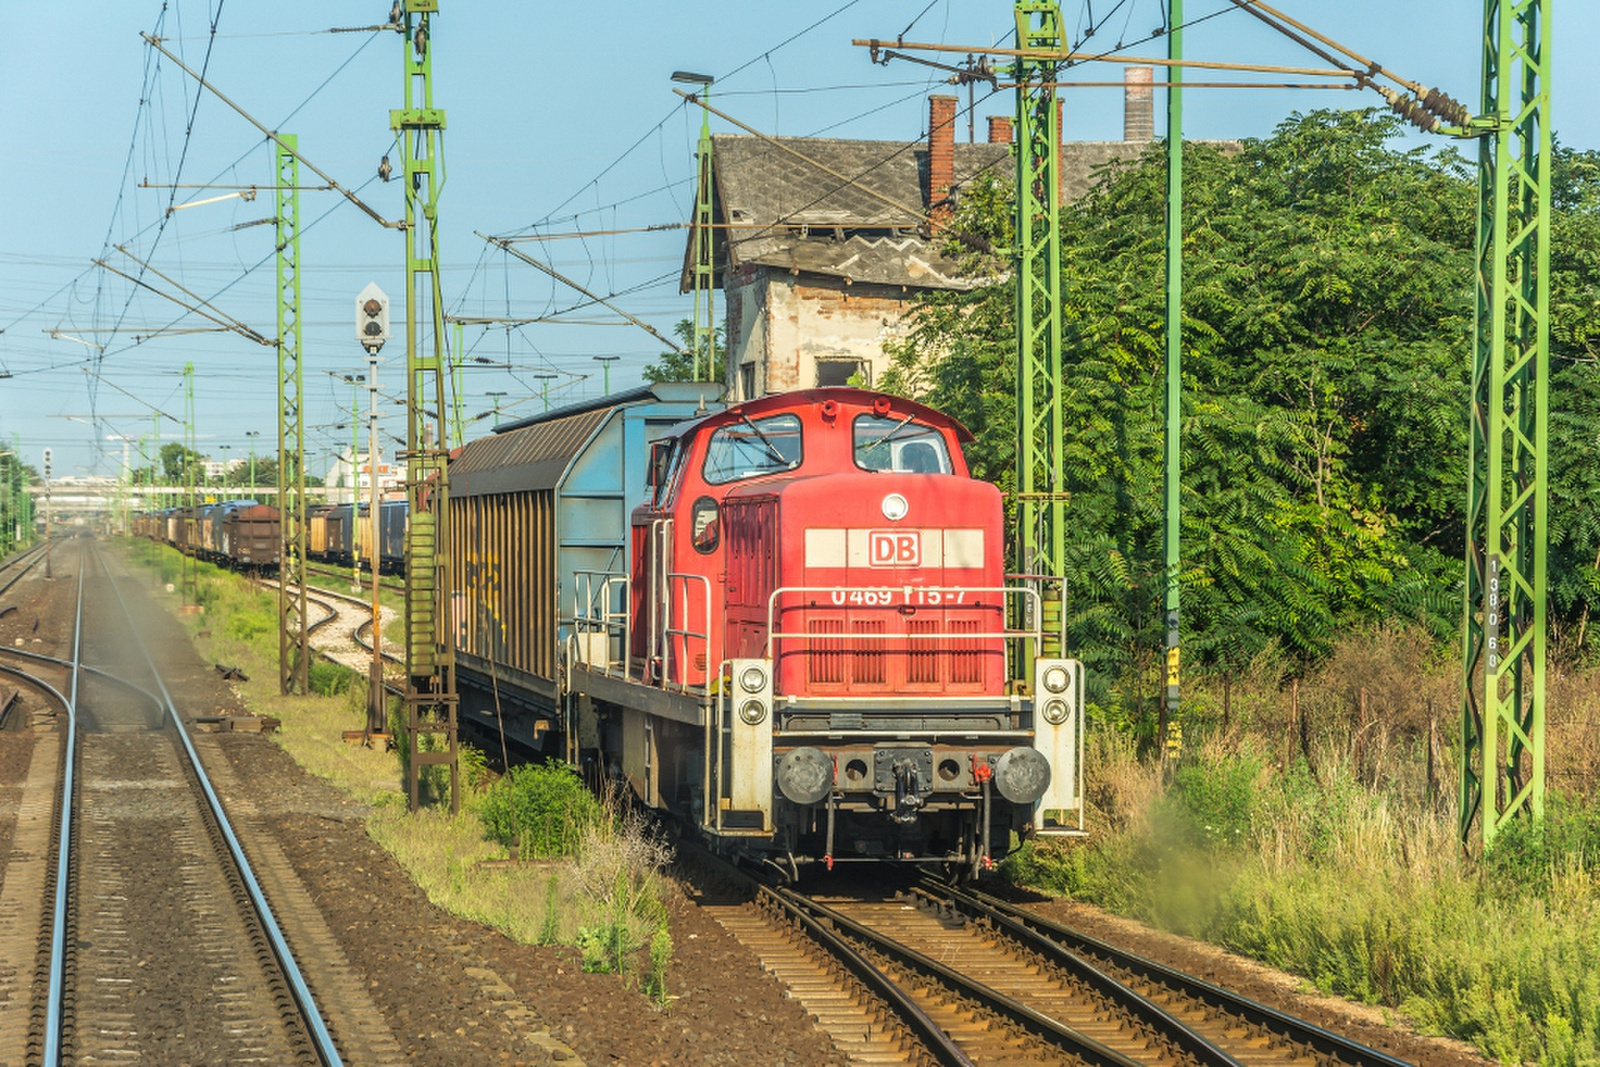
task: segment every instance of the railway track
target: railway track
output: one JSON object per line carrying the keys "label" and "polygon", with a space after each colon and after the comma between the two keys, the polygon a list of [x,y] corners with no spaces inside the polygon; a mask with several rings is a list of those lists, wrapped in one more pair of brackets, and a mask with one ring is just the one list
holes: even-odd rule
{"label": "railway track", "polygon": [[1362,1067],[1399,1067],[1401,1060],[1061,926],[981,892],[958,889],[930,879],[887,889],[852,884],[851,890],[821,895],[726,875],[745,888],[725,895],[709,894],[701,901],[720,923],[752,951],[815,1017],[854,1062],[954,1065],[1047,1062],[1112,1066],[1205,1064],[1220,1067],[1307,1067],[1334,1062]]}
{"label": "railway track", "polygon": [[[371,601],[323,587],[306,585],[307,603],[316,605],[326,613],[308,626],[308,635],[314,635],[312,643],[318,653],[328,660],[349,668],[365,676],[371,661]],[[387,665],[403,668],[404,660],[386,648],[379,653]],[[386,688],[397,694],[404,694],[396,671],[394,680],[386,680]],[[387,609],[385,615],[385,629],[398,623]],[[264,579],[264,584],[276,589],[276,580]]]}
{"label": "railway track", "polygon": [[226,815],[115,578],[91,543],[83,544],[76,562],[77,608],[70,658],[6,651],[28,663],[11,673],[65,677],[65,687],[50,685],[67,729],[41,737],[24,796],[24,809],[4,888],[6,898],[31,890],[39,905],[30,915],[0,904],[0,959],[36,961],[28,983],[14,978],[0,1018],[0,1061],[16,1064],[119,1061],[335,1064],[342,1061],[323,1016]]}

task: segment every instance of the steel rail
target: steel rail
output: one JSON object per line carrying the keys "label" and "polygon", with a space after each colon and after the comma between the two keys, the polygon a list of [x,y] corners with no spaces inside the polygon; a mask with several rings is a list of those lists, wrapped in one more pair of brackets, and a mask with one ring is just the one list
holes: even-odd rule
{"label": "steel rail", "polygon": [[958,891],[994,911],[1008,916],[1050,938],[1074,947],[1076,951],[1110,961],[1114,966],[1134,972],[1192,999],[1207,1003],[1256,1025],[1275,1032],[1341,1063],[1373,1067],[1408,1067],[1407,1062],[1156,961],[1119,948],[1083,932],[1038,915],[977,890]]}
{"label": "steel rail", "polygon": [[[216,793],[165,684],[115,579],[107,568],[107,576],[139,649],[149,666],[160,693],[161,703],[187,754],[220,832],[225,841],[261,923],[309,1029],[317,1056],[329,1067],[341,1067],[343,1062],[293,954]],[[47,1056],[46,1063],[57,1062]]]}
{"label": "steel rail", "polygon": [[803,929],[815,941],[863,982],[873,994],[886,1002],[895,1013],[922,1041],[936,1061],[946,1067],[976,1067],[952,1036],[928,1015],[901,986],[844,938],[811,915],[785,893],[769,885],[757,882],[760,893]]}
{"label": "steel rail", "polygon": [[957,888],[927,877],[916,891],[935,904],[951,907],[972,917],[986,921],[1024,947],[1033,951],[1124,1008],[1167,1038],[1197,1061],[1215,1067],[1243,1067],[1240,1062],[1167,1010],[1062,945],[1007,914],[989,906]]}
{"label": "steel rail", "polygon": [[26,560],[25,565],[0,586],[0,594],[5,593],[18,581],[36,566],[42,557],[46,545],[42,543],[16,555],[0,565],[0,573]]}
{"label": "steel rail", "polygon": [[62,1017],[65,988],[65,944],[68,913],[67,904],[69,886],[76,756],[78,679],[80,674],[84,578],[86,570],[86,552],[80,550],[69,698],[66,707],[68,720],[57,844],[57,859],[51,923],[51,946],[44,1040],[43,1063],[53,1065],[61,1062]]}
{"label": "steel rail", "polygon": [[845,936],[868,945],[903,965],[933,978],[946,987],[958,992],[1088,1063],[1108,1067],[1140,1067],[1138,1062],[1078,1031],[942,963],[912,949],[819,902],[787,888],[769,888],[768,890],[830,925]]}
{"label": "steel rail", "polygon": [[[82,672],[123,686],[149,699],[159,712],[160,709],[160,697],[134,682],[101,668],[81,664],[77,667]],[[68,668],[73,666],[71,661],[64,659],[21,649],[0,646],[0,654],[18,656],[31,660]],[[0,671],[16,674],[23,674],[19,670],[0,664]],[[31,679],[31,675],[22,675]]]}
{"label": "steel rail", "polygon": [[786,900],[772,886],[713,852],[698,841],[686,838],[679,841],[680,850],[687,846],[708,866],[714,867],[725,877],[756,893],[758,897],[776,908],[790,921],[800,926],[820,947],[843,965],[921,1041],[933,1059],[943,1067],[977,1067],[951,1036],[930,1017],[904,990],[862,953],[832,930]]}

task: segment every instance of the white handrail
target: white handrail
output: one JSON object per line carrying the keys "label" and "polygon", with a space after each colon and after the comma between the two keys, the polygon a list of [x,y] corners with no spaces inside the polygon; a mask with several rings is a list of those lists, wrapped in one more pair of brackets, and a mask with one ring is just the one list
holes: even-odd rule
{"label": "white handrail", "polygon": [[[877,641],[897,637],[920,640],[1042,639],[1042,624],[1038,592],[1032,589],[1013,587],[940,587],[918,586],[884,587],[784,586],[773,590],[768,599],[766,655],[776,657],[776,642],[785,639],[844,641]],[[1030,610],[1023,617],[1035,620],[1031,628],[980,632],[916,632],[873,633],[843,632],[817,633],[778,630],[774,620],[778,612],[805,611],[823,613],[851,610],[878,610],[902,617],[900,609],[908,606],[936,611],[980,609],[1001,612],[1004,618],[1007,597],[1023,597]],[[780,605],[777,599],[786,594],[828,594],[828,602]],[[997,593],[1002,601],[993,605],[977,605],[969,597]],[[931,594],[939,594],[940,602],[931,604],[926,597]],[[958,601],[946,603],[942,600],[946,595],[959,596]],[[861,602],[863,595],[874,598],[872,603]],[[847,600],[852,595],[858,596],[854,603]]]}

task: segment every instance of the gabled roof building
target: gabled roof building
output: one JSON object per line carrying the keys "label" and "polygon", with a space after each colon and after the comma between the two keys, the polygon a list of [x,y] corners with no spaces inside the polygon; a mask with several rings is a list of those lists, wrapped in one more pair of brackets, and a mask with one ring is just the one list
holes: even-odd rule
{"label": "gabled roof building", "polygon": [[[913,142],[714,135],[712,164],[715,282],[722,291],[727,394],[733,402],[782,391],[848,383],[870,387],[888,367],[883,344],[903,332],[906,310],[919,291],[968,289],[979,281],[962,275],[959,261],[944,254],[938,230],[968,187],[987,173],[1013,180],[1012,121],[991,116],[986,143],[955,142],[957,97],[931,96],[927,137]],[[1084,195],[1099,165],[1141,153],[1150,141],[1153,123],[1149,68],[1132,68],[1125,97],[1125,140],[1063,143],[1061,167],[1064,203]],[[692,284],[692,235],[682,277],[685,290]]]}

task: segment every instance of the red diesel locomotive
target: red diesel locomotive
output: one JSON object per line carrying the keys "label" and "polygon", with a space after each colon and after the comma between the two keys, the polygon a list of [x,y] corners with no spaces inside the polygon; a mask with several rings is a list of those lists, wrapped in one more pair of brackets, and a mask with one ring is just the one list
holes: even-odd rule
{"label": "red diesel locomotive", "polygon": [[[906,860],[976,871],[1008,850],[1014,836],[1080,830],[1081,671],[1076,661],[1041,658],[1037,591],[1004,573],[1004,512],[998,488],[970,477],[960,446],[971,437],[957,422],[922,404],[858,389],[831,388],[771,396],[665,424],[661,386],[642,398],[521,423],[476,457],[470,444],[451,473],[456,539],[463,557],[457,589],[458,653],[465,711],[486,717],[482,697],[499,686],[498,712],[546,719],[532,725],[533,740],[564,739],[566,756],[624,777],[648,804],[676,812],[727,852],[755,854],[794,874],[802,862]],[[531,551],[549,557],[559,649],[549,686],[506,653],[507,555]],[[533,488],[531,477],[491,477],[488,452],[525,457],[524,470],[548,469],[548,504],[504,499]],[[624,531],[608,531],[624,509],[595,507],[601,497],[634,502]],[[559,452],[540,464],[540,440]],[[525,515],[524,528],[495,516]],[[547,567],[521,568],[536,580]]]}

